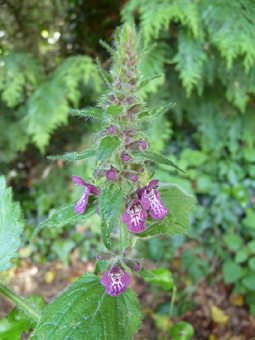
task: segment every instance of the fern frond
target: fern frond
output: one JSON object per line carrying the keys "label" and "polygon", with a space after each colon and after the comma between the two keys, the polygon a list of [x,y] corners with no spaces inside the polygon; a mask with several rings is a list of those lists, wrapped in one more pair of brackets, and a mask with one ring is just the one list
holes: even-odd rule
{"label": "fern frond", "polygon": [[171,62],[176,63],[175,69],[179,71],[182,81],[183,85],[186,90],[188,96],[190,96],[193,88],[202,78],[203,64],[206,60],[207,56],[203,49],[203,44],[200,40],[194,39],[190,35],[183,31],[179,33],[178,42],[178,51],[174,58]]}
{"label": "fern frond", "polygon": [[149,1],[143,0],[142,1],[136,0],[131,0],[126,5],[121,12],[123,20],[129,21],[129,22],[133,20],[132,16],[136,10],[139,12],[140,26],[143,32],[145,43],[146,46],[154,39],[158,39],[161,30],[168,31],[168,28],[171,21],[176,23],[180,22],[184,26],[191,30],[193,35],[196,37],[198,36],[199,19],[198,8],[197,4],[190,0],[153,0]]}
{"label": "fern frond", "polygon": [[61,125],[67,123],[67,113],[71,106],[77,107],[82,95],[86,94],[81,91],[81,86],[84,86],[86,90],[93,90],[94,94],[101,91],[102,81],[96,66],[91,58],[87,56],[73,56],[64,61],[53,74],[50,75],[48,81],[42,84],[29,99],[27,116],[24,118],[27,125],[28,133],[37,147],[43,152],[46,145],[48,144],[52,131]]}
{"label": "fern frond", "polygon": [[0,94],[2,91],[1,97],[8,107],[14,107],[23,102],[26,96],[30,95],[34,89],[38,86],[43,79],[44,78],[42,68],[37,60],[31,55],[27,53],[15,53],[5,56],[0,56]]}
{"label": "fern frond", "polygon": [[255,63],[255,47],[254,43],[255,31],[255,26],[254,22],[255,14],[254,0],[227,1],[215,0],[205,0],[202,5],[202,12],[201,14],[205,25],[209,34],[209,38],[216,48],[218,48],[221,54],[227,60],[227,68],[231,69],[234,59],[240,56],[244,56],[243,64],[247,73]]}

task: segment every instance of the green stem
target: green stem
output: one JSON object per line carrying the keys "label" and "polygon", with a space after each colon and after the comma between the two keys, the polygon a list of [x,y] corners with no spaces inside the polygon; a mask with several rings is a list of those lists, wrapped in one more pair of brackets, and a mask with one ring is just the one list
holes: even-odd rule
{"label": "green stem", "polygon": [[41,314],[35,309],[28,304],[25,300],[17,295],[12,291],[11,290],[0,283],[0,292],[10,299],[11,300],[17,305],[28,315],[34,320],[37,322],[39,322],[41,318]]}
{"label": "green stem", "polygon": [[171,320],[173,311],[174,304],[176,296],[176,290],[177,292],[176,286],[173,286],[173,293],[171,298],[171,302],[169,312],[169,320]]}
{"label": "green stem", "polygon": [[[170,306],[169,311],[169,329],[171,325],[171,323],[172,316],[174,304],[176,296],[176,290],[177,292],[176,286],[173,286],[173,294],[172,294]],[[168,330],[167,333],[165,336],[164,340],[167,340],[168,338]]]}

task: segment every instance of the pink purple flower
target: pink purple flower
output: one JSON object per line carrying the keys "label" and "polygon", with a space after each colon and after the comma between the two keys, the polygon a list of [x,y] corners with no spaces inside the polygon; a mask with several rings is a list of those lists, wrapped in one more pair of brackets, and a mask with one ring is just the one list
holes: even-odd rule
{"label": "pink purple flower", "polygon": [[131,177],[133,182],[136,183],[139,179],[138,175],[136,174],[132,174]]}
{"label": "pink purple flower", "polygon": [[130,232],[135,233],[139,233],[145,230],[146,226],[145,225],[145,221],[148,216],[147,212],[146,211],[142,206],[141,200],[135,199],[128,206],[125,210],[122,216],[122,222],[126,223],[128,228]]}
{"label": "pink purple flower", "polygon": [[150,185],[146,186],[138,191],[138,195],[141,199],[143,209],[149,210],[149,214],[154,218],[152,219],[161,219],[167,215],[168,214],[168,210],[160,199],[160,193],[156,190],[158,182],[158,180],[153,180],[148,184]]}
{"label": "pink purple flower", "polygon": [[79,201],[76,203],[75,208],[75,212],[78,214],[82,214],[85,210],[88,202],[88,198],[90,194],[90,193],[99,195],[101,191],[95,186],[88,183],[85,183],[83,179],[79,177],[75,176],[72,176],[72,178],[75,183],[75,185],[84,186],[85,188]]}
{"label": "pink purple flower", "polygon": [[131,283],[131,279],[128,273],[126,272],[117,265],[116,265],[109,271],[104,274],[101,280],[101,284],[106,288],[106,292],[107,294],[112,296],[116,296],[126,291],[127,286]]}
{"label": "pink purple flower", "polygon": [[117,173],[115,169],[109,169],[106,173],[106,179],[110,181],[114,181],[116,178],[117,177]]}
{"label": "pink purple flower", "polygon": [[111,125],[108,129],[108,131],[110,134],[114,134],[115,132],[115,128],[112,126]]}
{"label": "pink purple flower", "polygon": [[124,163],[125,163],[129,162],[130,158],[130,155],[126,154],[123,154],[121,158]]}

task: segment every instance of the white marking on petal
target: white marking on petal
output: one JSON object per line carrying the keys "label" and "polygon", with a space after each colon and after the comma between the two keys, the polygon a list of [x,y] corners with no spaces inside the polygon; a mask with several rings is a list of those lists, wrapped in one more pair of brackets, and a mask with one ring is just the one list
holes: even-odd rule
{"label": "white marking on petal", "polygon": [[142,207],[141,205],[135,204],[132,209],[128,209],[127,213],[129,214],[131,220],[129,224],[132,230],[136,229],[134,228],[141,225],[144,221],[142,217],[141,218]]}
{"label": "white marking on petal", "polygon": [[112,282],[109,288],[109,293],[113,296],[117,295],[125,291],[126,289],[126,285],[121,281],[121,277],[125,276],[123,271],[118,271],[120,272],[112,272],[114,273],[109,272],[108,275],[111,278]]}
{"label": "white marking on petal", "polygon": [[150,190],[145,190],[144,195],[144,197],[148,199],[150,202],[150,210],[152,210],[155,217],[161,218],[164,217],[167,213],[168,212],[166,208],[163,204],[163,202],[156,197],[156,194],[154,189]]}

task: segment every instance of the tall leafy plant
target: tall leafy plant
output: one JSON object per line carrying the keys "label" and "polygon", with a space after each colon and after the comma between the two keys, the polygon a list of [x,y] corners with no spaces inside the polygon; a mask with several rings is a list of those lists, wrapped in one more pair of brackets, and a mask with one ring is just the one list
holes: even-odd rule
{"label": "tall leafy plant", "polygon": [[[71,110],[70,114],[85,118],[92,117],[104,128],[95,135],[95,144],[90,149],[79,153],[74,152],[49,158],[59,160],[85,160],[89,157],[94,157],[95,163],[91,178],[87,180],[73,175],[74,184],[83,188],[79,200],[62,207],[35,229],[34,236],[42,227],[75,223],[97,213],[101,221],[101,233],[104,250],[98,252],[96,268],[93,274],[84,274],[48,306],[42,315],[27,302],[26,313],[38,323],[31,339],[89,339],[121,339],[126,340],[132,338],[134,333],[141,327],[141,315],[136,295],[129,287],[133,273],[153,282],[159,282],[162,271],[147,271],[135,249],[136,242],[150,236],[162,234],[172,235],[186,233],[189,227],[189,215],[196,201],[177,185],[159,183],[150,172],[149,163],[163,164],[178,171],[183,171],[169,159],[151,150],[149,138],[141,129],[141,123],[152,120],[168,111],[173,106],[170,104],[148,108],[142,97],[142,89],[156,77],[145,78],[140,71],[139,66],[147,52],[142,49],[140,43],[140,34],[136,33],[134,26],[125,25],[116,30],[114,48],[103,42],[101,43],[111,53],[113,64],[109,72],[105,71],[97,59],[98,67],[108,88],[107,93],[101,97],[96,107],[79,110]],[[12,298],[7,288],[1,285],[3,293]],[[16,298],[15,302],[22,308],[19,298]]]}

